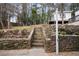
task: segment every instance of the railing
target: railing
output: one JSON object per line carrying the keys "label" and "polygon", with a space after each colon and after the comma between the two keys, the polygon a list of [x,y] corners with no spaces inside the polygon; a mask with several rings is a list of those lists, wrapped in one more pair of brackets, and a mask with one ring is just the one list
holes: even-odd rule
{"label": "railing", "polygon": [[71,23],[74,22],[79,21],[79,15],[76,16],[68,19],[70,20],[67,22]]}
{"label": "railing", "polygon": [[33,28],[29,36],[28,37],[29,44],[28,42],[29,46],[30,49],[32,44],[31,45],[32,41],[32,40],[34,32],[34,28]]}

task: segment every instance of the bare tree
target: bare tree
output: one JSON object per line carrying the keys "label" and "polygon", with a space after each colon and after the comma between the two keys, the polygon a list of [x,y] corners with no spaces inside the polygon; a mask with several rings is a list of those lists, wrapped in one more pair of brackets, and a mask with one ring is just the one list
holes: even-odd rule
{"label": "bare tree", "polygon": [[15,4],[6,3],[2,3],[1,5],[0,3],[0,10],[1,14],[0,12],[1,17],[0,18],[1,20],[0,21],[3,29],[4,28],[8,28],[9,29],[11,24],[10,23],[10,18],[15,15],[17,9]]}

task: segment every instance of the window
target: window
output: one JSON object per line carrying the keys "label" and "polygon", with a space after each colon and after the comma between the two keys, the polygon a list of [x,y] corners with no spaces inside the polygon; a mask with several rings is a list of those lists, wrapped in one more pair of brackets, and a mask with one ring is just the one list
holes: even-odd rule
{"label": "window", "polygon": [[[63,18],[67,17],[66,16],[64,12],[63,14]],[[60,13],[60,17],[62,18],[62,13]]]}

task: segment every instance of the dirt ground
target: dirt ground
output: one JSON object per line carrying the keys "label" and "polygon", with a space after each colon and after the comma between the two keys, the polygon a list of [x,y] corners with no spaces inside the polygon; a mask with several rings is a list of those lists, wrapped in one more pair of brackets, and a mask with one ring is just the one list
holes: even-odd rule
{"label": "dirt ground", "polygon": [[[55,52],[51,53],[46,53],[43,48],[34,48],[30,49],[26,49],[14,50],[0,50],[0,56],[57,56]],[[74,51],[70,52],[60,52],[58,56],[79,56],[79,52],[77,51]]]}

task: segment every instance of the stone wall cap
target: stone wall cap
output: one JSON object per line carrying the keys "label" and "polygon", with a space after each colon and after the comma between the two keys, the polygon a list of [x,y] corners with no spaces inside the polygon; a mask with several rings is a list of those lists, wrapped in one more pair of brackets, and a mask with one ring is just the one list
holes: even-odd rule
{"label": "stone wall cap", "polygon": [[0,40],[28,40],[28,38],[0,38]]}

